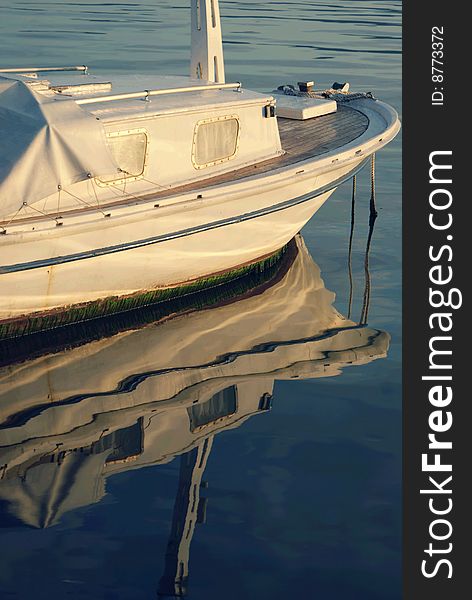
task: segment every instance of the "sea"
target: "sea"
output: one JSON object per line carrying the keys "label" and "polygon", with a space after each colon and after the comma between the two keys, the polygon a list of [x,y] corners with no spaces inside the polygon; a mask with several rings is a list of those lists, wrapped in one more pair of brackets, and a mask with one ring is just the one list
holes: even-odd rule
{"label": "sea", "polygon": [[[81,345],[65,344],[0,370],[0,598],[24,600],[137,600],[186,597],[190,600],[399,600],[401,596],[402,335],[401,134],[376,156],[374,173],[370,164],[357,176],[354,204],[352,181],[342,185],[301,232],[299,261],[256,296],[199,309],[160,325],[147,322],[118,334],[101,334]],[[227,81],[240,81],[249,88],[268,92],[281,85],[313,80],[317,89],[348,81],[353,91],[369,92],[401,111],[402,3],[397,0],[220,0]],[[188,74],[190,13],[188,0],[0,0],[0,63],[5,66],[88,65],[93,73]],[[372,182],[377,218],[372,219]]]}

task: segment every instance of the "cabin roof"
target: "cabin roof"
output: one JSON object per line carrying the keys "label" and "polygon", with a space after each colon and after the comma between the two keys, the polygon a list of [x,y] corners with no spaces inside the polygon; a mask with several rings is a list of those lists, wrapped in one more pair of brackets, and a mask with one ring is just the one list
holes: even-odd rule
{"label": "cabin roof", "polygon": [[97,103],[88,103],[82,107],[99,119],[105,121],[123,120],[199,110],[210,110],[228,106],[270,102],[273,96],[244,89],[214,89],[150,97],[148,102],[144,98],[122,99],[110,102],[99,102],[99,98],[148,90],[165,90],[188,87],[201,87],[209,84],[206,81],[183,76],[162,76],[123,74],[88,74],[63,72],[47,73],[47,78],[40,77],[14,76],[26,83],[37,93],[46,98],[62,101],[71,99],[79,101],[97,98]]}

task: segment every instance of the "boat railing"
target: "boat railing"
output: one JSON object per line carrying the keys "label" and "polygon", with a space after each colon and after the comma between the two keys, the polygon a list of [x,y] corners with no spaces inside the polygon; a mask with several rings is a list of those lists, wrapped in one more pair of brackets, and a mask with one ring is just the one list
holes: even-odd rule
{"label": "boat railing", "polygon": [[86,74],[88,71],[88,67],[84,65],[80,65],[78,66],[50,67],[37,67],[27,68],[23,67],[19,68],[0,68],[0,73],[10,73],[14,74],[43,72],[74,71],[82,72]]}
{"label": "boat railing", "polygon": [[91,97],[74,100],[77,104],[81,105],[115,101],[119,100],[136,99],[142,99],[146,101],[149,101],[151,97],[155,96],[204,91],[215,90],[233,89],[236,91],[240,92],[242,88],[242,84],[239,81],[234,83],[199,85],[184,87],[150,90],[145,90],[137,92],[124,93],[112,95],[108,95],[97,97]]}
{"label": "boat railing", "polygon": [[[242,86],[241,82],[236,82],[232,83],[214,83],[199,85],[162,89],[146,90],[116,94],[110,94],[102,96],[95,96],[86,98],[76,99],[75,102],[80,105],[99,103],[131,99],[141,99],[148,101],[154,96],[206,91],[232,89],[238,92],[242,92]],[[28,68],[24,67],[18,68],[0,68],[0,74],[30,74],[42,72],[79,72],[88,73],[88,67],[84,65],[76,66],[52,67],[36,67]]]}

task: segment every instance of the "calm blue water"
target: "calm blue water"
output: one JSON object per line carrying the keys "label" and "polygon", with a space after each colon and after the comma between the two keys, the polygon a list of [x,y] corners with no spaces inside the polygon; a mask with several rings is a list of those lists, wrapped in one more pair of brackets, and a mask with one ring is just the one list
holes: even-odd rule
{"label": "calm blue water", "polygon": [[[190,600],[319,598],[325,600],[400,599],[401,565],[401,145],[400,136],[377,157],[377,202],[379,211],[370,256],[372,284],[369,326],[391,334],[388,357],[363,365],[353,365],[336,377],[275,381],[272,410],[216,434],[203,479],[208,482],[206,523],[197,525],[190,545],[188,591]],[[28,466],[23,465],[15,476],[30,487],[18,489],[16,514],[7,500],[1,503],[0,598],[155,599],[164,567],[179,482],[182,458],[169,456],[163,464],[150,464],[145,468],[125,468],[106,479],[106,492],[98,502],[87,501],[92,475],[73,470],[52,492],[46,479],[28,480]],[[401,99],[401,2],[358,0],[243,2],[221,0],[228,80],[242,80],[246,86],[268,91],[279,84],[314,78],[323,87],[335,81],[350,81],[354,89],[370,90],[399,110]],[[187,74],[189,10],[187,1],[139,0],[132,2],[0,0],[0,62],[6,66],[29,66],[39,64],[87,64],[101,70]],[[346,268],[350,218],[350,186],[340,188],[302,232],[308,249],[320,269],[326,288],[336,292],[336,309],[345,316],[348,312],[349,282]],[[369,173],[359,176],[353,259],[354,287],[353,321],[359,320],[364,284],[364,252],[368,228]],[[117,460],[140,453],[129,441],[114,441]],[[84,383],[107,375],[98,359],[89,373],[82,373]],[[50,514],[52,504],[63,506],[52,523],[32,517],[33,513]],[[75,508],[70,491],[84,496]],[[129,428],[127,440],[134,440],[135,430]]]}

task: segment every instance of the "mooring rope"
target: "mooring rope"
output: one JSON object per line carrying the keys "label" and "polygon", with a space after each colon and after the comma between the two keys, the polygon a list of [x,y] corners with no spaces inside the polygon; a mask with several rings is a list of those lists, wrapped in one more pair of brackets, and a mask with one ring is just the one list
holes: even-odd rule
{"label": "mooring rope", "polygon": [[369,230],[367,239],[364,263],[365,279],[365,286],[363,304],[359,324],[364,325],[367,323],[368,315],[370,306],[371,290],[371,278],[369,260],[370,248],[375,224],[378,214],[376,207],[375,186],[375,154],[373,154],[371,160],[371,192],[370,203],[369,226]]}
{"label": "mooring rope", "polygon": [[292,85],[279,86],[279,88],[275,91],[281,92],[285,95],[317,99],[329,99],[334,100],[339,103],[345,103],[361,99],[377,100],[376,99],[372,92],[344,92],[331,88],[324,90],[318,90],[304,91],[298,90]]}
{"label": "mooring rope", "polygon": [[352,268],[352,253],[353,241],[355,225],[355,209],[356,187],[356,174],[353,178],[351,205],[351,221],[349,242],[348,259],[349,287],[350,287],[349,296],[348,313],[347,318],[350,320],[352,312],[352,304],[353,300],[354,286]]}

